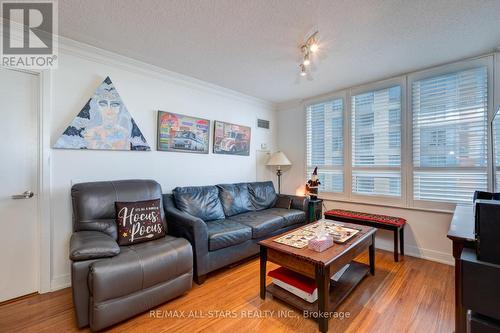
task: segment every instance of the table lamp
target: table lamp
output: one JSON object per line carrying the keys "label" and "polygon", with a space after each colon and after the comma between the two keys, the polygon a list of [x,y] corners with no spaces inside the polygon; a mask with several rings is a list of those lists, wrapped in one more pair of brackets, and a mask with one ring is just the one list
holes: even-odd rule
{"label": "table lamp", "polygon": [[271,155],[266,165],[269,166],[277,166],[278,188],[278,193],[281,194],[281,174],[282,176],[281,166],[287,166],[291,165],[291,163],[284,153],[280,151],[277,151]]}

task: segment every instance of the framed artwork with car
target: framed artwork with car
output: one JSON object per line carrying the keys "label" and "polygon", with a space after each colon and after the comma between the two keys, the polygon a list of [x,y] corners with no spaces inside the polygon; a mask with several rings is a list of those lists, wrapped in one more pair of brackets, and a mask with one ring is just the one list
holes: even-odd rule
{"label": "framed artwork with car", "polygon": [[161,111],[158,111],[158,125],[157,132],[158,136],[157,145],[157,150],[162,151],[199,153],[208,154],[209,144],[210,120],[179,114]]}
{"label": "framed artwork with car", "polygon": [[216,154],[225,154],[234,155],[249,156],[250,152],[251,132],[251,127],[219,121],[214,121],[214,143],[213,152]]}

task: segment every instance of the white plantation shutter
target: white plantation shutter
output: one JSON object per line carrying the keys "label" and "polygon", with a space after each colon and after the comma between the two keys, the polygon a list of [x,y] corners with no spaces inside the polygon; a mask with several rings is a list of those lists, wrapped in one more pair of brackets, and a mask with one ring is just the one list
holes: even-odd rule
{"label": "white plantation shutter", "polygon": [[488,89],[487,74],[487,66],[431,77],[412,82],[413,144],[413,196],[415,200],[439,201],[455,203],[470,202],[474,190],[487,190],[487,93]]}
{"label": "white plantation shutter", "polygon": [[314,168],[318,167],[318,176],[321,182],[320,191],[327,192],[344,192],[343,172],[344,158],[343,149],[344,145],[343,106],[343,98],[337,98],[330,101],[314,104],[307,107],[306,119],[307,160],[306,175],[306,179],[309,179]]}
{"label": "white plantation shutter", "polygon": [[399,85],[385,89],[366,92],[352,96],[351,124],[352,140],[352,192],[356,194],[369,195],[383,195],[397,197],[401,197],[401,88]]}
{"label": "white plantation shutter", "polygon": [[493,134],[493,145],[494,167],[495,190],[496,192],[500,191],[500,108],[499,108],[493,120],[493,124],[492,128]]}

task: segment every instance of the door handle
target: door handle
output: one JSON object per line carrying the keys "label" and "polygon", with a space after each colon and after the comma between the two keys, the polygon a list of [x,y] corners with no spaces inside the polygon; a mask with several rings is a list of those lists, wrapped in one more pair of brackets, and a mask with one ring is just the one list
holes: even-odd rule
{"label": "door handle", "polygon": [[28,199],[33,197],[34,195],[35,194],[31,191],[25,191],[24,193],[15,195],[12,195],[12,199]]}

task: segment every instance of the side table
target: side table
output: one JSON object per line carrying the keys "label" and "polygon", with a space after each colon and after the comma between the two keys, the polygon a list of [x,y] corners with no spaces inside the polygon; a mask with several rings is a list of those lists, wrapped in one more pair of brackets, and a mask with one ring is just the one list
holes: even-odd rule
{"label": "side table", "polygon": [[323,200],[319,199],[315,199],[317,200],[309,200],[308,215],[308,223],[314,222],[321,219],[323,217],[322,214],[322,210]]}

